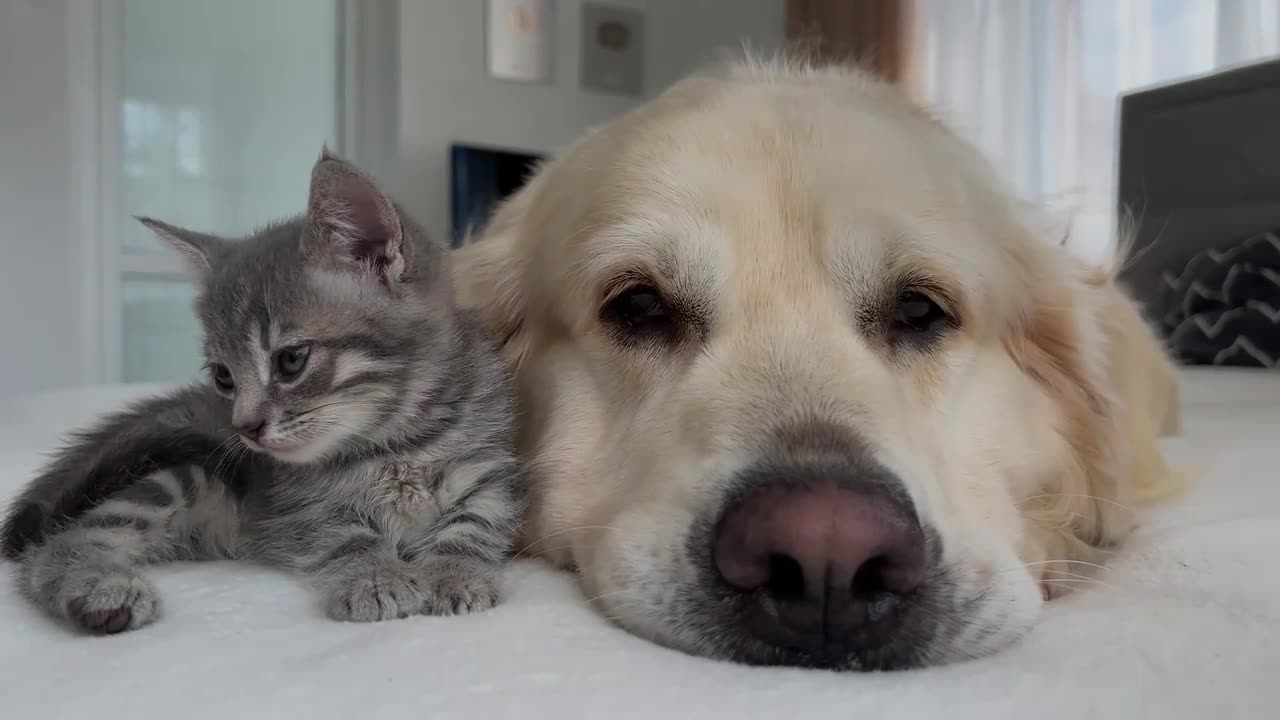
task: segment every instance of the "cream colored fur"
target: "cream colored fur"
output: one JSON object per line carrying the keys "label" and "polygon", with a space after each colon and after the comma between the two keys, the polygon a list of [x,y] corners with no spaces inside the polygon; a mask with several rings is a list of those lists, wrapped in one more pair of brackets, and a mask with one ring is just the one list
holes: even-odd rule
{"label": "cream colored fur", "polygon": [[[1034,623],[1044,591],[1073,587],[1107,555],[1136,526],[1138,503],[1174,491],[1177,481],[1155,444],[1158,432],[1176,428],[1176,376],[1137,312],[1106,271],[1087,267],[1035,230],[1035,221],[1007,192],[976,152],[893,89],[851,70],[749,62],[688,78],[646,105],[594,131],[547,164],[499,213],[479,239],[457,253],[457,283],[465,303],[479,309],[516,370],[523,408],[521,449],[531,468],[534,497],[527,519],[527,551],[579,572],[584,589],[606,615],[637,634],[692,652],[718,654],[705,629],[683,625],[670,589],[697,581],[683,537],[722,501],[726,477],[750,463],[769,426],[819,416],[855,431],[902,480],[923,519],[937,529],[960,592],[979,599],[963,633],[933,654],[938,661],[982,654],[1006,645]],[[706,336],[661,351],[621,348],[602,327],[599,309],[610,284],[626,273],[650,278],[665,292],[696,299],[707,315]],[[858,318],[897,278],[914,273],[933,277],[954,299],[961,328],[933,352],[895,355]]]}

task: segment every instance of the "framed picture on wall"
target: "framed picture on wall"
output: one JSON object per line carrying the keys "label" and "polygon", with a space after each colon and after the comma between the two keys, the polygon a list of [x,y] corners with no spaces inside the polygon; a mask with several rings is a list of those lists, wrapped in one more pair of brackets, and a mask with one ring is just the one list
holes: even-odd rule
{"label": "framed picture on wall", "polygon": [[531,83],[548,83],[552,77],[554,58],[554,28],[556,17],[556,0],[486,0],[485,39],[488,74],[495,79]]}

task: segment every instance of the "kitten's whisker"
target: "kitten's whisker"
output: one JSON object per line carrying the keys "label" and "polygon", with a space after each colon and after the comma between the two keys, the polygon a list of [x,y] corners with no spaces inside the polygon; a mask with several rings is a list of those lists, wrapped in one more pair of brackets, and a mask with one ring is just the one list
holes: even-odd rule
{"label": "kitten's whisker", "polygon": [[[567,542],[557,545],[544,545],[540,542],[535,542],[527,545],[519,551],[515,553],[516,556],[525,557],[537,557],[542,553],[550,552],[568,549],[573,547],[575,543]],[[531,551],[535,554],[529,555],[522,554]],[[531,549],[537,544],[537,550]]]}
{"label": "kitten's whisker", "polygon": [[[251,451],[242,441],[238,434],[232,434],[221,443],[210,456],[217,453],[217,458],[212,472],[215,478],[222,478],[234,473],[243,457]],[[229,443],[232,445],[225,451],[219,451]]]}
{"label": "kitten's whisker", "polygon": [[580,525],[551,532],[529,543],[515,554],[518,556],[522,555],[534,546],[539,544],[553,537],[564,534],[586,530],[608,530],[618,532],[623,532],[623,529],[612,526],[604,525]]}
{"label": "kitten's whisker", "polygon": [[373,447],[369,449],[371,453],[373,448],[385,451],[386,447],[385,444],[376,440],[354,427],[336,418],[331,420],[332,425],[339,427],[344,430],[350,435],[364,441]]}
{"label": "kitten's whisker", "polygon": [[218,454],[226,446],[230,443],[238,441],[238,435],[233,433],[229,435],[214,448],[206,457],[204,464],[207,466],[210,460],[217,456],[220,463],[222,456]]}
{"label": "kitten's whisker", "polygon": [[607,597],[622,596],[629,595],[639,597],[643,597],[641,592],[633,588],[625,588],[604,592],[586,599],[587,604],[593,604],[602,599]]}
{"label": "kitten's whisker", "polygon": [[344,408],[337,412],[343,415],[348,414],[356,409],[360,409],[371,414],[382,414],[388,411],[398,410],[400,406],[394,403],[378,404],[368,401],[335,401],[327,403],[290,415],[286,420],[291,421],[309,420],[317,413],[334,408]]}

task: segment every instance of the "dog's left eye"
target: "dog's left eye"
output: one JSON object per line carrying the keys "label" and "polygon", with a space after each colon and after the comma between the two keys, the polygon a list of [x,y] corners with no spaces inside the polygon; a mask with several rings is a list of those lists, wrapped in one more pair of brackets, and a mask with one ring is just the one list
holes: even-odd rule
{"label": "dog's left eye", "polygon": [[671,320],[666,303],[658,290],[651,285],[641,284],[629,288],[618,294],[606,303],[602,309],[601,316],[605,322],[633,336],[669,328]]}
{"label": "dog's left eye", "polygon": [[950,318],[946,311],[936,302],[923,293],[912,291],[908,291],[899,295],[895,303],[892,318],[893,331],[899,335],[920,336],[932,336],[944,329]]}

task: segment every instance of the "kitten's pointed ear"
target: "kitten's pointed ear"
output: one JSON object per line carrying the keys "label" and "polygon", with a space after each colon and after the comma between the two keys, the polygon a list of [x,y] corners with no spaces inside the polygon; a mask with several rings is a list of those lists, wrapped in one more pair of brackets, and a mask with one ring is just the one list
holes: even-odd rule
{"label": "kitten's pointed ear", "polygon": [[169,245],[181,253],[193,269],[202,274],[208,271],[212,268],[217,247],[221,241],[218,237],[184,229],[146,216],[135,216],[135,219],[152,231]]}
{"label": "kitten's pointed ear", "polygon": [[329,257],[378,274],[380,280],[390,287],[408,277],[412,267],[412,246],[406,239],[399,214],[394,204],[369,176],[325,147],[312,172],[307,218],[307,231],[304,238],[308,255]]}

